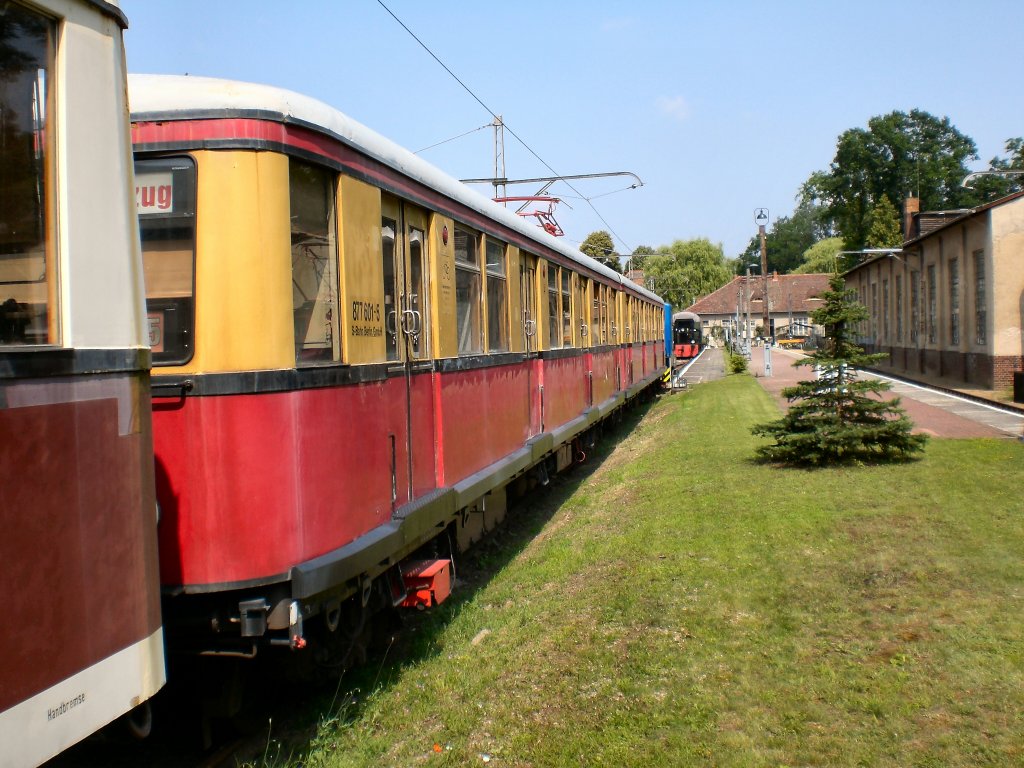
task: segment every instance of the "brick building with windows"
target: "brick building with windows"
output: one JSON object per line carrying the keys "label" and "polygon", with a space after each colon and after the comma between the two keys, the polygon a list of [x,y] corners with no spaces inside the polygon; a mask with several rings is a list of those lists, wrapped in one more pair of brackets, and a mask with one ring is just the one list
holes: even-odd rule
{"label": "brick building with windows", "polygon": [[859,341],[868,351],[889,354],[877,368],[928,382],[952,386],[998,389],[1012,385],[1013,373],[1024,368],[1024,191],[973,209],[938,213],[918,212],[916,199],[906,200],[904,218],[904,243],[901,252],[871,257],[844,273],[847,286],[856,290],[860,301],[871,315],[860,328]]}
{"label": "brick building with windows", "polygon": [[686,310],[700,314],[705,338],[740,341],[756,336],[763,323],[765,289],[767,288],[769,307],[769,335],[777,340],[792,337],[808,337],[818,335],[823,331],[811,321],[810,314],[824,303],[819,296],[828,289],[829,274],[802,274],[782,275],[773,272],[766,281],[759,275],[736,277],[729,283],[697,301]]}

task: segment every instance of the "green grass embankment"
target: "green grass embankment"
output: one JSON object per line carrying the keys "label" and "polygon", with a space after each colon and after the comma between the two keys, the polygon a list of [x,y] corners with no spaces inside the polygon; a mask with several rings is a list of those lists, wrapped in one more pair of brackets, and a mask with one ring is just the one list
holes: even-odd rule
{"label": "green grass embankment", "polygon": [[748,376],[733,376],[657,402],[594,463],[528,499],[495,546],[485,546],[463,569],[467,587],[420,621],[402,651],[344,683],[361,687],[357,704],[333,705],[302,764],[309,766],[788,766],[1007,766],[1024,764],[1024,447],[1014,441],[931,441],[922,460],[900,465],[813,471],[781,470],[754,464],[751,425],[777,417],[776,406]]}

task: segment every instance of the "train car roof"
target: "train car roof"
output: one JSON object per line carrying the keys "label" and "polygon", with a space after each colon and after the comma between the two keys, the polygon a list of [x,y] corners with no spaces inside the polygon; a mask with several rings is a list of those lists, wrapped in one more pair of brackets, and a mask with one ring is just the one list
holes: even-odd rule
{"label": "train car roof", "polygon": [[653,301],[664,303],[660,297],[528,222],[465,185],[409,151],[321,101],[292,91],[272,86],[205,77],[162,75],[130,74],[128,78],[132,121],[161,121],[199,119],[225,116],[261,118],[300,125],[331,136],[401,173],[484,215],[616,283]]}
{"label": "train car roof", "polygon": [[690,311],[682,311],[676,313],[672,315],[672,320],[683,319],[691,319],[700,320],[700,316],[697,314]]}

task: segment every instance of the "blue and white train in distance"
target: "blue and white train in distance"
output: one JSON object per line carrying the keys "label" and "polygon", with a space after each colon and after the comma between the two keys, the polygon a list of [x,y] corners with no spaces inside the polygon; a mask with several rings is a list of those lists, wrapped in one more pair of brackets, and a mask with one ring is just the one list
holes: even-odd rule
{"label": "blue and white train in distance", "polygon": [[147,701],[165,682],[165,670],[158,579],[149,378],[150,352],[134,194],[122,33],[127,21],[117,4],[108,0],[10,0],[3,3],[0,45],[8,53],[0,88],[3,140],[0,144],[0,476],[0,581],[4,586],[4,627],[0,635],[0,768],[39,765],[118,718],[128,716],[138,732],[147,730]]}

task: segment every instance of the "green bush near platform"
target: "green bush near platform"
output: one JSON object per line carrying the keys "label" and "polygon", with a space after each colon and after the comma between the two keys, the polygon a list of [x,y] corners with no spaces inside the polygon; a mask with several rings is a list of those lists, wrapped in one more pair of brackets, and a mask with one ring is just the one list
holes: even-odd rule
{"label": "green bush near platform", "polygon": [[743,354],[737,353],[731,350],[727,350],[728,360],[727,360],[729,372],[735,374],[741,374],[748,372],[748,360]]}

